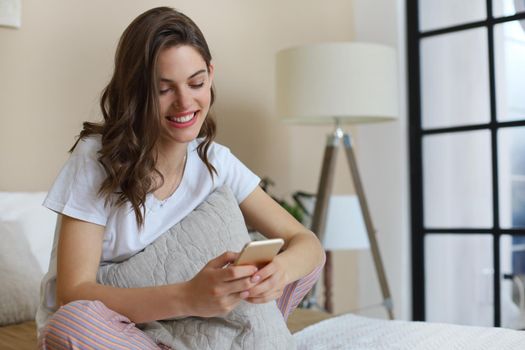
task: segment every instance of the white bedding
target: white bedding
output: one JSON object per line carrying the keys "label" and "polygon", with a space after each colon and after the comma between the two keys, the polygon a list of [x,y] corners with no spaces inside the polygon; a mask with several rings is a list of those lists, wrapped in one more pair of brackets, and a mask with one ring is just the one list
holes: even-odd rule
{"label": "white bedding", "polygon": [[298,343],[298,350],[344,349],[375,350],[393,349],[400,350],[410,349],[425,350],[514,350],[525,349],[525,331],[518,331],[500,328],[490,328],[463,326],[447,324],[418,322],[390,321],[369,318],[348,314],[320,322],[304,329],[294,335]]}

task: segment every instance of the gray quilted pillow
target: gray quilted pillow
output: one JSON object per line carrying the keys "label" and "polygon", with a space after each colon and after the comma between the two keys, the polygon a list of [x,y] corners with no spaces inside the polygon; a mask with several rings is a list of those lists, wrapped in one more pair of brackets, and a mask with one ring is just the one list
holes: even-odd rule
{"label": "gray quilted pillow", "polygon": [[[234,196],[229,188],[223,187],[214,192],[200,206],[144,250],[124,262],[101,267],[98,274],[98,281],[104,284],[120,287],[140,287],[169,284],[186,281],[196,275],[209,260],[218,256],[226,251],[240,251],[249,238],[242,214]],[[162,343],[179,350],[184,349],[295,349],[296,345],[275,302],[263,304],[251,304],[247,302],[242,302],[226,316],[208,318],[192,317],[148,323],[140,327],[158,343]]]}

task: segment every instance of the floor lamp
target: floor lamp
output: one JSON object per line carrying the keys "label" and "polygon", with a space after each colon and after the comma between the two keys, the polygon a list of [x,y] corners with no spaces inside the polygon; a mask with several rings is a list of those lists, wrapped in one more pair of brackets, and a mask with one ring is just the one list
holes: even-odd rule
{"label": "floor lamp", "polygon": [[[397,96],[397,78],[396,55],[393,48],[377,44],[350,42],[336,42],[311,45],[286,49],[277,53],[276,72],[277,85],[276,90],[277,112],[283,121],[305,124],[332,124],[336,127],[334,133],[328,136],[323,159],[311,229],[323,242],[329,201],[333,183],[336,155],[341,144],[344,149],[363,216],[372,255],[388,317],[393,320],[393,305],[372,221],[358,169],[350,135],[343,130],[342,125],[346,123],[353,124],[381,122],[395,119],[398,115]],[[333,312],[331,289],[332,267],[331,253],[327,250],[327,261],[325,267],[325,309],[329,312]]]}
{"label": "floor lamp", "polygon": [[[332,195],[329,200],[326,218],[326,224],[322,241],[322,245],[329,255],[334,251],[351,250],[361,250],[370,249],[369,241],[360,205],[357,196],[353,195]],[[316,195],[303,192],[296,192],[293,196],[294,199],[304,213],[303,222],[307,227],[311,227],[311,223],[316,203]],[[316,297],[318,285],[315,284],[308,295],[301,301],[301,307],[306,308],[314,308],[325,309],[318,302]]]}

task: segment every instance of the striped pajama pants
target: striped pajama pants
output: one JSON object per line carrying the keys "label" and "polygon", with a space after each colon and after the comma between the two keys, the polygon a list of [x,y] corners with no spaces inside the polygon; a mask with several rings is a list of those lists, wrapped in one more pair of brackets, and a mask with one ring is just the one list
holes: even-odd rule
{"label": "striped pajama pants", "polygon": [[[157,344],[147,335],[139,329],[126,317],[108,308],[100,301],[79,300],[60,307],[49,320],[43,329],[38,340],[38,349],[52,350],[81,349],[111,349],[146,350],[171,349],[163,344]],[[318,279],[324,265],[322,264],[309,274],[302,278],[286,286],[281,297],[276,301],[285,321]]]}

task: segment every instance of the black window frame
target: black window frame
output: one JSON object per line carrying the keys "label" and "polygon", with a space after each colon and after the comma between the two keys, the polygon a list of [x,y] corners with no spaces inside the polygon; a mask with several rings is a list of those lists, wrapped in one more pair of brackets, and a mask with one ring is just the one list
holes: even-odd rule
{"label": "black window frame", "polygon": [[[498,24],[525,19],[525,13],[519,13],[511,16],[493,17],[493,0],[486,0],[487,16],[485,20],[466,23],[424,32],[419,30],[418,0],[407,0],[406,4],[407,36],[407,52],[409,135],[411,222],[412,304],[412,320],[425,321],[425,266],[424,243],[426,234],[485,234],[493,237],[494,294],[494,326],[501,327],[501,298],[500,239],[501,235],[509,235],[513,237],[525,234],[525,229],[501,229],[500,224],[499,203],[498,162],[498,130],[504,128],[525,126],[525,115],[523,120],[502,122],[497,120],[494,50],[494,27]],[[435,228],[429,229],[424,227],[423,168],[422,140],[425,135],[453,133],[476,130],[489,130],[491,134],[491,152],[493,208],[493,227],[489,229],[485,228]],[[490,123],[439,128],[423,129],[421,123],[421,80],[420,43],[422,39],[462,31],[475,28],[487,28],[487,33],[490,100]]]}

